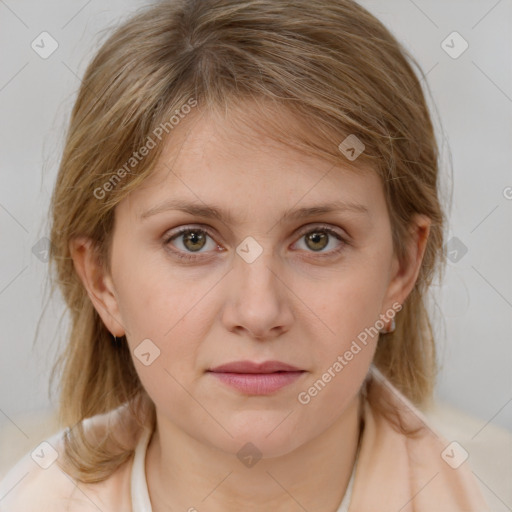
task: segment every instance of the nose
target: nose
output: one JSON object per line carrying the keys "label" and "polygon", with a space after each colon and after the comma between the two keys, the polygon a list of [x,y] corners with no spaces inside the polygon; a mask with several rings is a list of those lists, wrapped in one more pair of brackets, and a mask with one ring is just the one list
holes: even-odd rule
{"label": "nose", "polygon": [[260,341],[274,339],[289,329],[293,321],[293,315],[290,302],[291,289],[285,283],[285,277],[281,267],[272,261],[272,255],[269,249],[268,253],[264,251],[255,260],[249,263],[237,255],[233,264],[234,268],[228,275],[228,293],[222,316],[222,320],[227,330],[256,339]]}

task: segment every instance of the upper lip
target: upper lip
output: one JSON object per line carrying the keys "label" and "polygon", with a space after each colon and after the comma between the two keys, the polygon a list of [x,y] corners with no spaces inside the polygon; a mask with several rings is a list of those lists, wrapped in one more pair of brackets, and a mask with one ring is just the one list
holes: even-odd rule
{"label": "upper lip", "polygon": [[281,371],[303,371],[299,368],[279,361],[266,361],[261,363],[245,360],[247,361],[237,361],[225,364],[209,369],[209,371],[214,372],[246,373],[271,373]]}

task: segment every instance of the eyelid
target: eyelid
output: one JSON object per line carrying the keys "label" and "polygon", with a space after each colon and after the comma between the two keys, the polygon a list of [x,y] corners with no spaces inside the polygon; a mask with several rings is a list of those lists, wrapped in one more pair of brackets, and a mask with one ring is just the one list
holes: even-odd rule
{"label": "eyelid", "polygon": [[323,223],[314,223],[305,226],[298,231],[296,237],[297,235],[301,236],[316,229],[320,231],[325,230],[338,236],[348,242],[348,233],[347,235],[344,229],[342,234],[339,232],[340,228],[337,228],[331,225]]}

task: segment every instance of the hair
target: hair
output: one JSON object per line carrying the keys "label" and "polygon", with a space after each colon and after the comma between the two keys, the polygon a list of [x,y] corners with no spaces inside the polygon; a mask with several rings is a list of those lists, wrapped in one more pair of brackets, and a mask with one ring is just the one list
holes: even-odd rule
{"label": "hair", "polygon": [[[104,480],[132,455],[134,447],[87,441],[81,421],[127,403],[140,425],[155,422],[155,407],[138,378],[125,337],[115,341],[97,313],[74,267],[68,243],[77,236],[90,237],[105,268],[110,270],[110,254],[115,206],[150,175],[175,124],[184,116],[197,116],[214,109],[230,118],[240,111],[239,120],[297,149],[357,172],[375,172],[381,177],[391,224],[394,251],[403,263],[413,215],[425,214],[432,222],[418,278],[396,319],[396,331],[380,336],[373,364],[412,402],[421,406],[432,394],[437,368],[433,331],[424,299],[436,271],[442,271],[445,215],[439,202],[438,147],[421,83],[426,78],[419,65],[380,21],[353,0],[166,0],[141,9],[109,35],[87,68],[72,111],[51,205],[50,263],[53,271],[52,283],[60,288],[70,315],[69,338],[53,369],[51,381],[60,374],[59,420],[74,427],[67,432],[65,447],[72,475],[84,483]],[[348,135],[355,135],[365,146],[357,160],[350,161],[338,148]],[[295,118],[296,124],[282,123],[276,113],[280,109]],[[258,115],[243,119],[243,106],[252,102]],[[152,140],[152,149],[139,159],[138,151]],[[422,77],[415,75],[413,64]]]}

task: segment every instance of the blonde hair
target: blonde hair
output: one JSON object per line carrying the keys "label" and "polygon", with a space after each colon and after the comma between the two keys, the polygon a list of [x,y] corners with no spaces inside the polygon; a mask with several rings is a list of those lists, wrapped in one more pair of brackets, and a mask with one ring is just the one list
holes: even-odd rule
{"label": "blonde hair", "polygon": [[[80,421],[128,403],[139,424],[156,422],[154,406],[138,378],[125,338],[115,341],[91,303],[70,256],[69,243],[75,236],[91,237],[107,270],[115,206],[153,171],[166,137],[172,137],[170,120],[195,102],[190,116],[214,107],[227,116],[249,100],[259,105],[258,118],[244,121],[267,132],[271,128],[275,139],[359,172],[369,169],[381,176],[392,227],[394,250],[403,262],[412,216],[418,212],[433,220],[418,279],[396,318],[396,332],[381,335],[373,363],[413,402],[420,405],[431,395],[436,371],[436,356],[432,330],[424,300],[435,271],[444,264],[443,243],[444,216],[438,197],[438,148],[421,85],[410,63],[414,64],[425,78],[418,64],[376,18],[352,0],[169,0],[146,7],[114,31],[88,66],[73,109],[51,205],[51,265],[71,316],[69,339],[53,370],[52,380],[60,374],[60,418],[64,425],[73,425],[65,439],[71,475],[84,482],[102,481],[131,456],[133,448],[113,440],[92,443],[87,440]],[[349,161],[337,147],[351,133],[364,142],[365,149],[356,161]],[[165,136],[135,165],[126,166],[138,149],[157,139],[158,127],[167,126]],[[296,126],[282,125],[275,113],[279,107],[297,119]]]}

